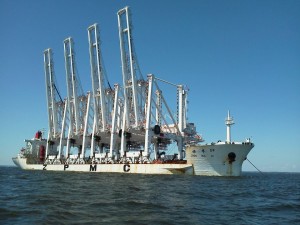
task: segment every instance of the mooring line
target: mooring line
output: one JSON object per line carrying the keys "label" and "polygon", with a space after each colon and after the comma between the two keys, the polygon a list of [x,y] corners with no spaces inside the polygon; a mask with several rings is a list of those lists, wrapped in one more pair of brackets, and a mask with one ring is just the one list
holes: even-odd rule
{"label": "mooring line", "polygon": [[248,158],[246,158],[249,163],[255,168],[256,168],[257,172],[258,171],[263,175],[264,175],[263,172],[258,169]]}

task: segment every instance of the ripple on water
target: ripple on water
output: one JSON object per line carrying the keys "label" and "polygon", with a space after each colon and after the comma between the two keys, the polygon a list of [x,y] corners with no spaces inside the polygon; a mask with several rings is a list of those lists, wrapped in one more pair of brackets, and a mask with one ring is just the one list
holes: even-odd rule
{"label": "ripple on water", "polygon": [[115,174],[83,173],[39,171],[23,171],[16,168],[10,168],[0,167],[0,224],[93,224],[97,223],[118,224],[246,224],[300,224],[299,212],[300,204],[299,186],[300,182],[300,174],[292,174],[272,173],[262,176],[257,173],[247,173],[242,177],[237,178],[215,177],[183,176],[149,175]]}

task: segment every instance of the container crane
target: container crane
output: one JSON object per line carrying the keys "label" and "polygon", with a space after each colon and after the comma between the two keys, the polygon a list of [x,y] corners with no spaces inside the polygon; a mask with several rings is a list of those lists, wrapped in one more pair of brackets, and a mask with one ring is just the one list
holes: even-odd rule
{"label": "container crane", "polygon": [[133,45],[132,30],[130,13],[129,6],[122,9],[117,12],[118,19],[119,35],[121,57],[122,71],[124,95],[124,110],[122,128],[120,131],[121,141],[121,156],[125,156],[127,151],[135,151],[138,149],[144,148],[144,141],[146,110],[146,103],[148,87],[148,84],[143,77],[140,71]]}
{"label": "container crane", "polygon": [[[67,161],[70,162],[78,161],[80,164],[81,158],[82,159],[85,152],[85,148],[87,140],[87,132],[89,124],[90,93],[85,96],[80,88],[81,88],[79,80],[76,73],[75,58],[74,46],[73,39],[70,37],[64,40],[64,48],[65,66],[66,72],[67,94],[68,114],[69,120],[68,139],[66,149]],[[74,155],[70,156],[70,151],[71,147],[76,147],[78,151],[78,156]]]}
{"label": "container crane", "polygon": [[60,150],[59,145],[60,147],[60,140],[61,136],[64,136],[65,132],[65,119],[64,115],[66,111],[66,106],[67,106],[66,102],[61,97],[59,92],[55,81],[55,77],[53,61],[53,56],[52,49],[49,48],[44,51],[44,64],[46,87],[47,106],[48,112],[48,125],[49,129],[48,134],[48,140],[46,148],[46,152],[45,154],[50,161],[61,154],[57,154]]}
{"label": "container crane", "polygon": [[[88,27],[89,50],[91,71],[92,86],[93,98],[94,120],[92,136],[91,143],[91,152],[90,157],[92,157],[96,160],[100,162],[107,157],[106,151],[104,151],[104,147],[109,148],[109,157],[112,157],[115,140],[112,141],[113,135],[115,133],[116,125],[115,121],[117,116],[116,112],[118,100],[119,86],[115,84],[115,89],[111,88],[105,72],[103,60],[101,52],[100,43],[100,33],[98,24],[94,24]],[[100,149],[100,154],[95,154],[96,143]],[[111,148],[110,145],[114,145]]]}

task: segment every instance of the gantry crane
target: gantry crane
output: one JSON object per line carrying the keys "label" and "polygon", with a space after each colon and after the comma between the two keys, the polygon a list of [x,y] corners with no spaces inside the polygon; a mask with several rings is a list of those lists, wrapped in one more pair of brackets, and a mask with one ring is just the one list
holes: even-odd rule
{"label": "gantry crane", "polygon": [[[155,153],[155,158],[158,153],[158,145],[168,145],[173,141],[177,142],[178,150],[178,160],[183,158],[182,151],[185,143],[189,142],[196,133],[193,124],[188,124],[186,116],[187,110],[187,92],[182,85],[175,85],[177,93],[177,116],[175,120],[172,110],[168,106],[160,88],[155,80],[166,81],[156,78],[153,74],[148,75],[148,80],[145,81],[139,70],[139,67],[133,45],[131,18],[129,7],[126,7],[118,11],[118,20],[120,44],[124,93],[124,108],[121,148],[121,156],[125,153],[130,145],[134,145],[143,150],[142,156],[148,158],[150,146],[153,146]],[[167,115],[172,121],[166,119]],[[169,81],[165,83],[171,84]],[[164,120],[162,125],[162,119]]]}
{"label": "gantry crane", "polygon": [[[64,53],[65,59],[66,79],[67,87],[68,121],[68,139],[66,149],[67,160],[72,162],[83,163],[82,158],[84,157],[85,149],[88,141],[87,132],[90,126],[89,121],[90,99],[90,93],[84,95],[81,89],[81,85],[77,74],[75,62],[75,55],[73,39],[70,37],[64,40]],[[70,157],[70,151],[71,147],[77,147],[77,155],[73,154]]]}
{"label": "gantry crane", "polygon": [[48,125],[49,129],[48,134],[48,140],[46,148],[46,156],[50,155],[49,156],[53,158],[57,156],[59,150],[60,142],[61,137],[64,136],[65,128],[64,130],[65,119],[64,115],[66,111],[66,106],[67,106],[66,102],[61,98],[60,94],[56,85],[54,69],[53,60],[53,56],[52,49],[49,48],[44,51],[44,68],[45,72],[46,90],[47,101],[48,117]]}
{"label": "gantry crane", "polygon": [[[94,119],[93,129],[91,141],[91,152],[90,157],[92,157],[98,162],[105,160],[113,156],[114,147],[116,143],[115,132],[118,127],[117,118],[119,117],[118,110],[120,106],[119,101],[119,85],[115,84],[114,89],[112,89],[107,78],[100,47],[100,33],[98,24],[94,24],[88,27],[89,50],[90,58],[91,73],[92,85],[93,99]],[[99,153],[95,154],[96,147],[100,148],[99,149]],[[109,149],[109,155],[106,154]]]}
{"label": "gantry crane", "polygon": [[124,110],[122,128],[120,132],[121,140],[121,156],[124,156],[127,151],[131,149],[132,150],[144,148],[144,132],[145,126],[146,104],[148,85],[147,81],[145,81],[140,71],[133,45],[131,20],[130,15],[130,11],[128,7],[126,7],[118,11],[118,21],[122,68],[123,85],[124,93]]}

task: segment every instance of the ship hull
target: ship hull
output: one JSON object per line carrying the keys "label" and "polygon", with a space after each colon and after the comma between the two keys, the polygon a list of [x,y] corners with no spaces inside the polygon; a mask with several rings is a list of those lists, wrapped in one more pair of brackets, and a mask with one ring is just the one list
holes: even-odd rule
{"label": "ship hull", "polygon": [[16,166],[26,170],[38,170],[61,171],[88,172],[119,173],[156,174],[181,174],[207,176],[240,176],[242,173],[242,165],[248,154],[254,146],[252,143],[216,143],[218,144],[202,145],[190,146],[186,148],[186,157],[187,163],[159,163],[137,164],[134,163],[130,164],[121,164],[117,163],[113,164],[41,164],[28,164],[26,158],[20,154],[16,157],[12,159]]}
{"label": "ship hull", "polygon": [[240,176],[242,172],[242,165],[247,156],[250,151],[254,146],[253,143],[225,143],[221,143],[206,145],[191,146],[186,148],[186,157],[187,163],[192,164],[194,171],[193,170],[194,175],[213,176]]}
{"label": "ship hull", "polygon": [[153,163],[145,164],[27,164],[27,159],[19,156],[13,159],[14,164],[24,170],[37,170],[60,171],[66,171],[83,172],[118,173],[122,173],[145,174],[182,174],[193,175],[193,166],[190,164],[165,163],[159,164],[151,164]]}

